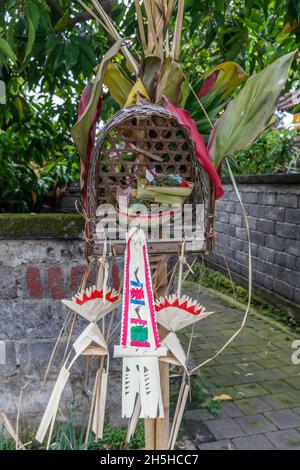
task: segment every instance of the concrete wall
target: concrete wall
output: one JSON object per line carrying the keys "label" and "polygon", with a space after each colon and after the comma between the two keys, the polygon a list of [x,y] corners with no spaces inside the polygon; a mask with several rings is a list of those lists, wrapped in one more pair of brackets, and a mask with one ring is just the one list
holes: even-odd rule
{"label": "concrete wall", "polygon": [[[282,302],[289,311],[300,319],[300,175],[260,175],[260,176],[237,177],[238,188],[247,213],[251,231],[251,243],[253,267],[254,291],[265,296],[273,303]],[[231,183],[225,180],[225,195],[216,205],[216,219],[215,226],[217,243],[215,252],[211,253],[208,258],[208,262],[211,266],[221,270],[226,271],[223,253],[226,257],[230,269],[238,282],[245,283],[248,275],[248,246],[245,225],[243,221],[241,207]]]}
{"label": "concrete wall", "polygon": [[[68,309],[61,302],[61,298],[70,298],[77,291],[85,266],[83,243],[81,239],[82,219],[76,215],[67,215],[59,216],[50,214],[33,216],[28,214],[23,216],[0,216],[0,409],[11,415],[16,415],[20,390],[24,384],[28,384],[23,392],[22,411],[31,425],[38,419],[45,408],[56,379],[62,359],[64,344],[62,344],[47,384],[43,388],[42,381],[49,358]],[[84,379],[84,363],[81,359],[72,370],[71,379],[67,385],[63,401],[68,408],[79,407],[80,411],[85,410],[89,400],[86,394],[81,395]],[[120,423],[120,363],[114,360],[112,364],[112,369],[109,392],[108,414],[112,423]],[[119,277],[118,265],[114,266],[111,282],[116,285]],[[81,320],[76,329],[76,337],[87,323]]]}

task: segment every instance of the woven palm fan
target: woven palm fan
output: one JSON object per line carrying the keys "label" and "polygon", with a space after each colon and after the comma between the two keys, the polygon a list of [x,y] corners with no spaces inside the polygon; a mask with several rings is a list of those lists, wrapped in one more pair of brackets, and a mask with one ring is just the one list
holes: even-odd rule
{"label": "woven palm fan", "polygon": [[[195,204],[200,203],[204,204],[205,229],[203,233],[198,233],[195,239],[187,242],[186,247],[187,251],[201,252],[210,250],[212,245],[211,234],[212,230],[213,199],[210,193],[210,187],[208,178],[196,157],[194,143],[190,137],[186,128],[178,122],[178,118],[164,107],[150,103],[127,107],[121,110],[109,121],[103,130],[101,137],[92,156],[88,182],[89,205],[88,209],[89,215],[88,238],[93,241],[93,251],[97,253],[101,251],[104,235],[97,228],[97,207],[101,215],[101,204],[114,203],[119,217],[119,223],[123,220],[127,223],[136,220],[141,227],[158,226],[163,224],[165,220],[175,220],[178,212],[181,216],[181,208],[167,207],[164,203],[157,212],[125,211],[115,203],[114,197],[119,189],[125,190],[130,187],[137,188],[137,178],[143,178],[147,170],[163,174],[179,174],[193,190],[186,201],[193,205],[193,214],[195,218]],[[182,232],[167,243],[150,243],[149,252],[154,253],[177,253],[178,243],[182,236]],[[118,231],[116,230],[116,245],[117,254],[124,252],[124,242],[118,240]],[[161,193],[167,192],[168,188],[160,188]],[[190,193],[182,191],[185,196]],[[108,215],[107,222],[111,220]]]}

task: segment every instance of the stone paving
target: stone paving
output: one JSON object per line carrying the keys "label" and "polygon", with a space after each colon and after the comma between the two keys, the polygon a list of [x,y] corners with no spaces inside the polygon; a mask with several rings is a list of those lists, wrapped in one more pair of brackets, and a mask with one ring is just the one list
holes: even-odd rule
{"label": "stone paving", "polygon": [[[196,407],[193,399],[184,416],[184,423],[186,448],[194,448],[204,450],[233,449],[300,450],[300,365],[293,365],[291,359],[293,351],[292,342],[300,336],[273,321],[255,314],[251,314],[244,329],[231,345],[219,356],[208,365],[199,370],[202,381],[213,397],[217,395],[226,394],[233,398],[223,403],[216,419],[205,409],[190,409]],[[213,355],[240,326],[244,312],[231,306],[204,291],[199,298],[209,311],[213,310],[215,313],[197,324],[191,350],[192,359],[196,364]]]}

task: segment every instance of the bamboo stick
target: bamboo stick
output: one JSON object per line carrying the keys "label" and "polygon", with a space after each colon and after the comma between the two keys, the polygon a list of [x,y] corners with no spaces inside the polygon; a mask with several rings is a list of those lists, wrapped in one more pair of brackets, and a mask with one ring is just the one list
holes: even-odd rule
{"label": "bamboo stick", "polygon": [[[169,433],[169,403],[170,399],[169,394],[169,363],[160,362],[159,366],[160,372],[160,379],[162,398],[163,405],[164,411],[164,418],[156,418],[156,437],[155,450],[164,450],[168,449]],[[167,278],[167,258],[163,258],[161,262],[158,265],[159,275],[156,280],[156,286],[159,286],[156,293],[157,297],[165,294],[168,285]],[[168,333],[166,329],[159,325],[159,329],[160,339],[162,340],[166,335]]]}
{"label": "bamboo stick", "polygon": [[147,48],[147,44],[146,39],[144,26],[141,8],[139,0],[135,0],[135,4],[137,15],[139,29],[142,45],[144,50],[148,49]]}
{"label": "bamboo stick", "polygon": [[179,57],[180,40],[181,40],[182,27],[184,8],[184,0],[178,0],[178,8],[176,20],[174,36],[172,48],[172,56],[173,60],[178,61]]}
{"label": "bamboo stick", "polygon": [[[162,398],[163,405],[164,411],[164,418],[156,418],[156,443],[155,450],[168,450],[169,432],[169,404],[170,400],[169,391],[169,364],[164,362],[159,362],[160,375],[160,379]],[[161,340],[166,334],[166,331],[163,327],[159,326],[159,331]]]}

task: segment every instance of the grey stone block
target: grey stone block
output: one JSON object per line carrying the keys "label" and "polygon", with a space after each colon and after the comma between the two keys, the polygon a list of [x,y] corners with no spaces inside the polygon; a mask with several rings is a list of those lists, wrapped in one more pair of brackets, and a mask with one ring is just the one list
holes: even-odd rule
{"label": "grey stone block", "polygon": [[296,257],[285,253],[279,252],[275,252],[275,263],[280,266],[294,270],[296,267]]}
{"label": "grey stone block", "polygon": [[295,390],[292,386],[283,380],[273,380],[271,381],[265,381],[263,385],[265,389],[269,391],[271,393],[276,393],[289,392]]}
{"label": "grey stone block", "polygon": [[237,251],[235,253],[235,257],[236,261],[244,265],[247,265],[248,263],[248,257],[246,253]]}
{"label": "grey stone block", "polygon": [[232,249],[237,250],[242,250],[243,244],[242,240],[235,238],[231,237],[229,240],[230,246]]}
{"label": "grey stone block", "polygon": [[[256,243],[251,243],[251,254],[256,257],[258,252],[258,245],[254,244]],[[248,254],[249,246],[249,245],[248,241],[242,241],[242,248],[244,252],[244,253]]]}
{"label": "grey stone block", "polygon": [[285,219],[285,213],[286,209],[281,207],[274,207],[270,206],[265,208],[265,218],[270,220],[279,221],[284,221]]}
{"label": "grey stone block", "polygon": [[220,222],[227,223],[229,222],[229,214],[227,212],[223,212],[219,211],[216,214],[216,216],[215,220]]}
{"label": "grey stone block", "polygon": [[274,234],[275,232],[275,222],[264,219],[258,219],[257,224],[257,230],[268,234]]}
{"label": "grey stone block", "polygon": [[266,236],[265,234],[258,231],[251,230],[250,235],[251,242],[252,242],[258,245],[262,246],[265,244],[265,240]]}
{"label": "grey stone block", "polygon": [[291,209],[287,208],[285,212],[285,221],[290,223],[299,224],[300,222],[300,209]]}
{"label": "grey stone block", "polygon": [[262,399],[264,401],[275,410],[279,410],[282,409],[296,407],[294,406],[300,405],[300,396],[298,392],[297,393],[297,398],[295,393],[288,392],[284,392],[282,393],[277,393],[264,396]]}
{"label": "grey stone block", "polygon": [[267,192],[269,193],[260,193],[259,196],[259,204],[264,205],[270,205],[274,206],[276,203],[276,193],[271,193]]}
{"label": "grey stone block", "polygon": [[223,249],[227,247],[232,239],[232,238],[225,234],[221,233],[217,233],[216,236],[217,243],[221,244],[223,247]]}
{"label": "grey stone block", "polygon": [[252,260],[253,269],[262,273],[265,271],[265,262],[260,259],[261,258],[253,257]]}
{"label": "grey stone block", "polygon": [[215,230],[218,232],[232,236],[236,235],[235,234],[235,230],[234,226],[216,221],[215,224]]}
{"label": "grey stone block", "polygon": [[230,220],[230,224],[234,225],[238,227],[241,227],[242,225],[242,216],[238,214],[230,214],[229,219]]}
{"label": "grey stone block", "polygon": [[297,208],[297,195],[295,194],[277,194],[277,202],[278,206],[288,207],[293,208]]}
{"label": "grey stone block", "polygon": [[0,298],[3,299],[12,299],[17,297],[16,277],[15,273],[15,269],[13,267],[2,265],[4,266],[0,266]]}
{"label": "grey stone block", "polygon": [[235,401],[236,406],[238,406],[245,415],[255,415],[267,411],[271,410],[271,406],[265,402],[262,398],[256,397],[254,398],[250,398],[238,400]]}
{"label": "grey stone block", "polygon": [[254,281],[267,289],[272,289],[273,285],[273,278],[263,273],[256,271],[253,272]]}
{"label": "grey stone block", "polygon": [[276,235],[283,237],[288,238],[292,240],[296,239],[296,236],[295,225],[281,222],[277,222],[276,225]]}
{"label": "grey stone block", "polygon": [[271,235],[267,235],[265,238],[265,245],[269,248],[280,251],[284,250],[285,242],[285,240],[284,239],[277,236]]}
{"label": "grey stone block", "polygon": [[240,427],[233,419],[229,418],[223,418],[210,421],[206,423],[210,431],[214,436],[217,440],[229,438],[238,437],[244,435],[243,431]]}
{"label": "grey stone block", "polygon": [[300,304],[300,289],[295,288],[294,293],[294,299],[296,303]]}
{"label": "grey stone block", "polygon": [[235,227],[235,237],[242,240],[247,240],[247,236],[246,229],[239,227]]}
{"label": "grey stone block", "polygon": [[294,408],[292,411],[296,413],[296,414],[300,416],[300,407],[296,407],[298,408]]}
{"label": "grey stone block", "polygon": [[232,202],[229,202],[225,201],[225,203],[222,199],[222,210],[226,212],[230,213],[230,214],[235,212],[236,204]]}
{"label": "grey stone block", "polygon": [[284,247],[284,251],[288,253],[289,254],[296,256],[299,256],[300,250],[300,241],[296,240],[290,240],[286,239],[285,242]]}
{"label": "grey stone block", "polygon": [[273,263],[274,261],[275,255],[274,250],[271,249],[266,247],[259,246],[258,249],[258,257],[259,257],[264,260],[265,260],[270,263]]}
{"label": "grey stone block", "polygon": [[62,311],[62,303],[57,301],[38,299],[39,300],[9,301],[0,301],[0,317],[1,331],[4,338],[15,339],[38,338],[56,338],[63,322]]}
{"label": "grey stone block", "polygon": [[[254,217],[248,216],[247,218],[249,225],[250,229],[253,230],[257,230],[257,223],[258,219]],[[245,227],[245,223],[243,218],[243,227]]]}
{"label": "grey stone block", "polygon": [[234,447],[230,440],[224,440],[226,439],[214,442],[204,443],[198,446],[199,449],[202,450],[234,450]]}
{"label": "grey stone block", "polygon": [[291,286],[285,283],[275,279],[273,282],[273,287],[274,291],[281,295],[282,295],[287,298],[292,299],[294,298],[294,287]]}
{"label": "grey stone block", "polygon": [[265,271],[265,272],[273,277],[273,279],[282,279],[282,271],[284,269],[279,266],[271,263],[265,262],[264,261]]}
{"label": "grey stone block", "polygon": [[243,204],[244,203],[257,204],[258,202],[258,193],[254,191],[252,192],[243,192],[242,197]]}
{"label": "grey stone block", "polygon": [[258,415],[253,415],[240,417],[233,419],[243,430],[247,435],[257,434],[264,433],[270,431],[276,430],[276,427],[267,419],[261,414],[256,414]]}
{"label": "grey stone block", "polygon": [[256,217],[259,218],[264,218],[265,216],[265,207],[257,205],[249,205],[248,211],[250,216]]}
{"label": "grey stone block", "polygon": [[16,374],[17,374],[16,355],[15,346],[14,342],[1,340],[0,349],[0,377],[6,379]]}
{"label": "grey stone block", "polygon": [[266,437],[272,442],[277,449],[282,450],[300,450],[300,433],[293,429],[284,430],[266,433]]}
{"label": "grey stone block", "polygon": [[276,449],[274,445],[262,434],[258,434],[256,435],[255,435],[233,439],[233,443],[237,450],[274,450]]}
{"label": "grey stone block", "polygon": [[195,409],[197,410],[188,410],[184,412],[184,420],[187,422],[191,420],[194,421],[208,421],[213,419],[213,417],[208,411],[204,409],[198,409],[200,410]]}
{"label": "grey stone block", "polygon": [[243,416],[243,413],[239,407],[237,407],[235,403],[229,402],[225,402],[222,406],[219,412],[218,416],[220,417],[224,417],[233,418]]}
{"label": "grey stone block", "polygon": [[265,413],[265,416],[280,429],[283,429],[300,427],[300,416],[292,411],[292,410],[287,409],[285,410],[281,410],[269,412]]}
{"label": "grey stone block", "polygon": [[231,201],[238,202],[238,199],[236,194],[235,191],[231,191],[229,195],[229,200]]}

